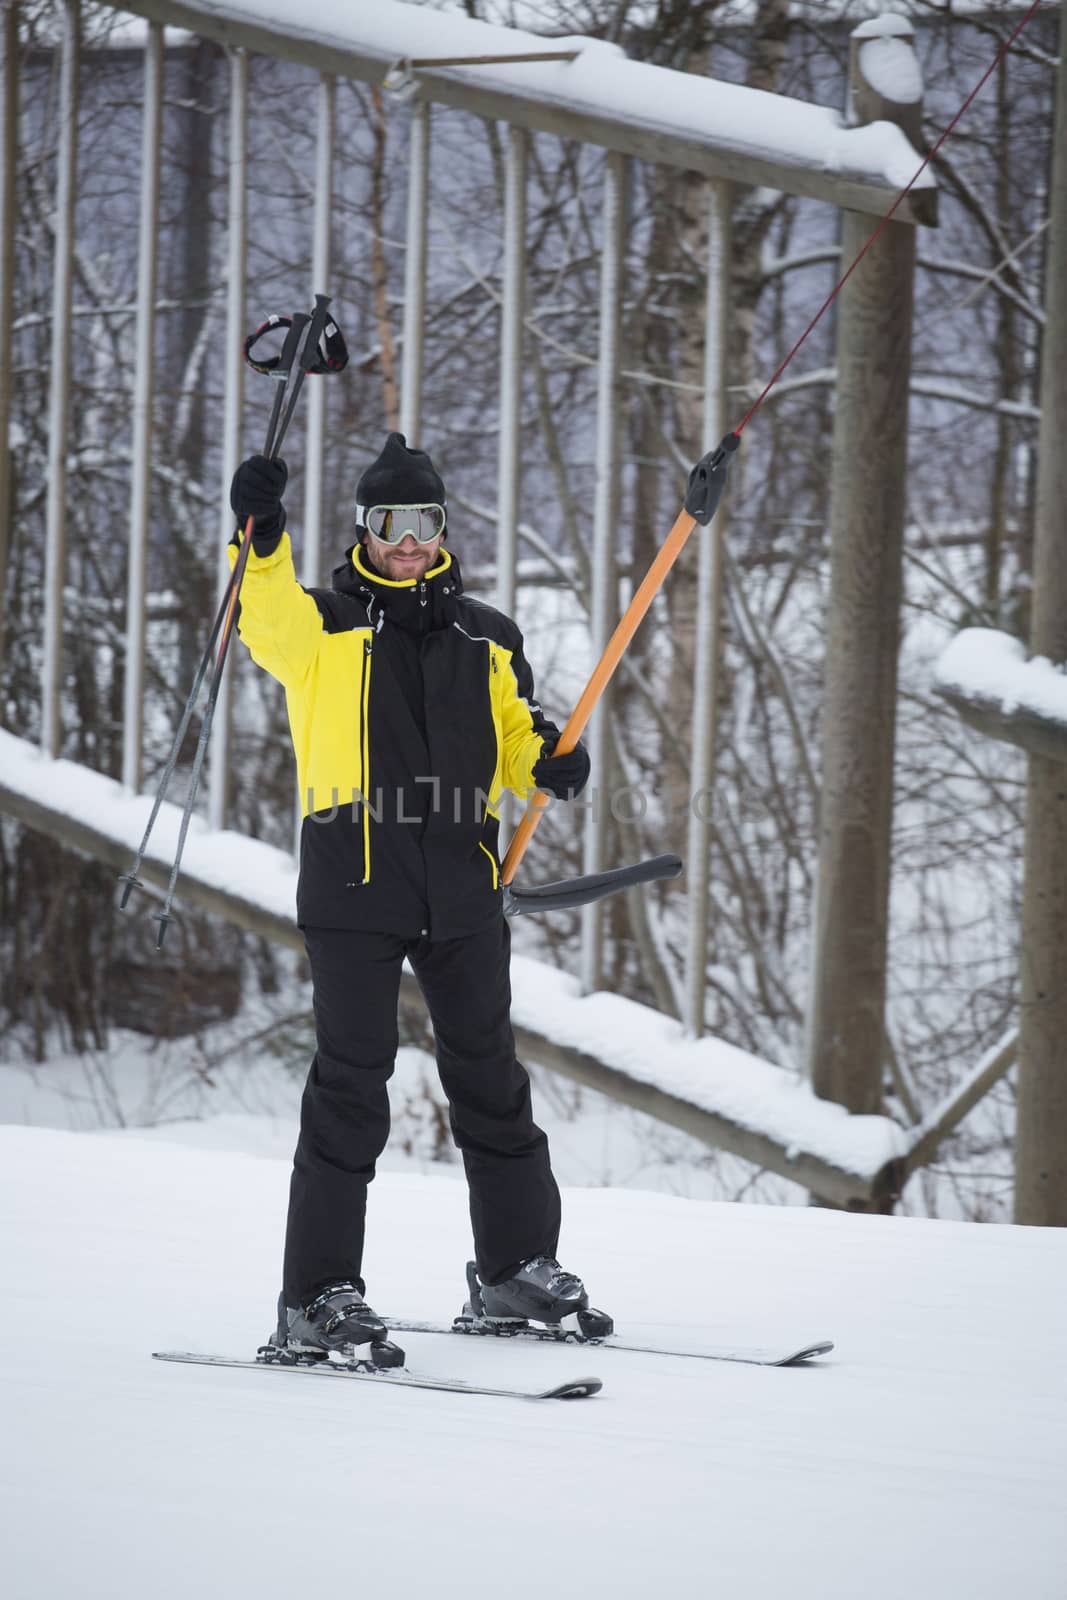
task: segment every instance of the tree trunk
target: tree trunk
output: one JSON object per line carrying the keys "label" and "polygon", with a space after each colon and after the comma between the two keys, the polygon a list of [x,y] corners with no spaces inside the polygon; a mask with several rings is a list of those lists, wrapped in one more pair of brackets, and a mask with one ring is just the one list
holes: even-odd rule
{"label": "tree trunk", "polygon": [[[1015,1218],[1018,1223],[1067,1226],[1067,785],[1063,765],[1033,755],[1029,758],[1022,923],[1020,1048],[1015,1166]],[[1061,7],[1061,43],[1050,199],[1051,224],[1048,241],[1046,323],[1042,356],[1041,409],[1032,622],[1032,653],[1067,663],[1067,537],[1062,514],[1067,498],[1067,456],[1062,445],[1067,422],[1067,73],[1061,48],[1067,39],[1067,2]]]}
{"label": "tree trunk", "polygon": [[[877,1113],[881,1108],[885,1031],[885,1005],[897,663],[901,597],[915,235],[912,227],[892,223],[854,272],[839,303],[837,406],[834,431],[831,572],[823,711],[823,770],[812,986],[808,1024],[808,1070],[817,1093],[858,1113]],[[862,50],[871,41],[862,28],[854,36],[851,94],[856,119],[864,123],[884,116],[917,127],[919,105],[898,106],[869,93],[861,75]],[[841,260],[850,264],[872,229],[869,217],[845,213]]]}

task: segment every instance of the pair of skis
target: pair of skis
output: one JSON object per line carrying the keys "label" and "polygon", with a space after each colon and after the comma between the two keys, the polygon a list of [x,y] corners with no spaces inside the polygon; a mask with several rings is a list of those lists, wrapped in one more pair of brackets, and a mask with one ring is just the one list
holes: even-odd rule
{"label": "pair of skis", "polygon": [[[475,1384],[458,1379],[429,1377],[401,1368],[380,1368],[369,1360],[334,1359],[306,1361],[280,1359],[273,1347],[264,1346],[255,1360],[175,1351],[154,1353],[154,1359],[219,1367],[311,1374],[456,1393],[530,1400],[589,1398],[604,1387],[599,1377],[574,1378],[544,1390],[526,1389]],[[480,1324],[477,1318],[458,1318],[452,1325],[414,1320],[385,1320],[389,1331],[440,1335],[458,1333],[476,1337],[499,1337],[581,1345],[668,1357],[772,1366],[799,1366],[833,1350],[832,1340],[818,1340],[800,1345],[774,1348],[744,1347],[681,1348],[619,1340],[612,1334],[602,1341],[583,1339],[580,1335],[527,1324],[503,1331]]]}

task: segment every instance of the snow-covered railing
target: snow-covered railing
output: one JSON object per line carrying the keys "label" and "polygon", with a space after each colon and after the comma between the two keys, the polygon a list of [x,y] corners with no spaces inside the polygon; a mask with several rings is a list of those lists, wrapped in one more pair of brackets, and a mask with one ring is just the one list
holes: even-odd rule
{"label": "snow-covered railing", "polygon": [[[294,0],[123,0],[122,9],[252,51],[301,63],[320,71],[382,85],[394,64],[408,58],[487,56],[575,49],[574,61],[438,67],[418,71],[419,97],[532,130],[547,132],[722,179],[779,189],[851,209],[880,214],[914,173],[919,159],[904,132],[890,122],[850,128],[843,114],[788,97],[629,59],[618,46],[586,37],[560,40],[391,0],[353,6],[350,0],[319,0],[313,8]],[[931,223],[935,217],[936,181],[927,171],[895,214],[898,221]],[[892,50],[894,38],[868,40],[875,52]]]}
{"label": "snow-covered railing", "polygon": [[[609,993],[580,994],[577,980],[538,961],[516,955],[512,964],[513,1018],[520,1051],[527,1058],[686,1131],[712,1147],[724,1149],[792,1179],[833,1204],[866,1208],[893,1195],[909,1143],[903,1130],[885,1116],[851,1116],[843,1107],[816,1097],[798,1076],[715,1038],[687,1039],[678,1023],[648,1007]],[[127,793],[119,783],[72,762],[49,760],[33,745],[0,730],[0,811],[114,866],[117,873],[127,870],[148,818],[152,799]],[[181,891],[183,899],[294,949],[304,948],[294,917],[296,870],[288,853],[236,833],[212,830],[194,817],[185,850]],[[163,805],[140,874],[145,883],[163,888],[177,835],[180,808]],[[413,981],[405,993],[406,1006],[417,999]]]}
{"label": "snow-covered railing", "polygon": [[1026,646],[1019,638],[994,629],[970,628],[961,631],[939,657],[934,672],[934,690],[946,700],[967,724],[984,734],[1054,760],[1067,762],[1067,671],[1043,657],[1028,658]]}

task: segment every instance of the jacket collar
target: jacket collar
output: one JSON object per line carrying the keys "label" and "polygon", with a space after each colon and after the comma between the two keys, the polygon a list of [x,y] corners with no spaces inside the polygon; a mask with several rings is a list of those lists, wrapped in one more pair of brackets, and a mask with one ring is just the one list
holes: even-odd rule
{"label": "jacket collar", "polygon": [[370,564],[361,545],[356,543],[347,551],[345,561],[333,570],[332,581],[335,590],[358,597],[366,605],[368,617],[377,629],[385,620],[417,636],[451,625],[456,615],[455,598],[463,589],[458,562],[449,550],[442,548],[437,563],[421,579],[391,580],[378,573]]}

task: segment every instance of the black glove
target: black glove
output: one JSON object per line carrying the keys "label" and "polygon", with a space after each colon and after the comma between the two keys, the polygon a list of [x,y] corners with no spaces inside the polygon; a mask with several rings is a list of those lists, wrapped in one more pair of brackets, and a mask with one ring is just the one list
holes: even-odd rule
{"label": "black glove", "polygon": [[533,765],[532,774],[537,787],[550,793],[560,800],[571,800],[579,794],[588,780],[591,768],[590,758],[584,745],[579,741],[571,752],[555,755],[544,745],[540,759]]}
{"label": "black glove", "polygon": [[257,555],[272,554],[286,525],[286,511],[281,499],[287,481],[288,471],[286,463],[280,459],[270,460],[262,455],[256,455],[241,463],[233,477],[230,494],[230,503],[242,530],[249,516],[255,517],[253,546]]}

